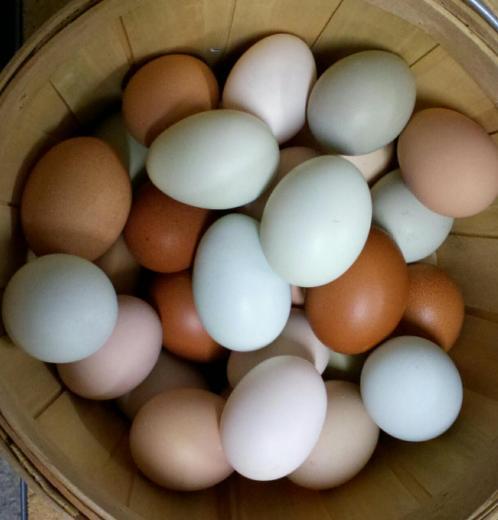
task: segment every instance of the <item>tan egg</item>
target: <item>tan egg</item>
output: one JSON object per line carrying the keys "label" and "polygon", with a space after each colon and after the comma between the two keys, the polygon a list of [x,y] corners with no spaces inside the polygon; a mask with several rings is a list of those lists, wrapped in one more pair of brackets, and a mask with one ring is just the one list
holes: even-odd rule
{"label": "tan egg", "polygon": [[53,253],[64,253],[76,255],[92,261],[102,255],[117,239],[123,229],[130,210],[131,202],[131,186],[128,174],[114,149],[102,140],[91,137],[78,137],[61,142],[48,151],[37,163],[28,178],[21,200],[21,218],[23,230],[29,246],[37,256]]}
{"label": "tan egg", "polygon": [[394,157],[395,148],[393,143],[389,143],[383,147],[367,154],[352,156],[342,155],[342,157],[346,159],[357,167],[370,185],[376,182],[382,175],[388,171]]}
{"label": "tan egg", "polygon": [[118,239],[105,254],[95,261],[95,264],[101,268],[105,272],[112,282],[115,289],[118,294],[133,294],[136,290],[139,282],[141,267],[130,252],[122,235]]}
{"label": "tan egg", "polygon": [[208,488],[217,484],[229,476],[233,471],[223,451],[221,441],[219,423],[225,400],[221,397],[205,390],[197,389],[175,389],[163,393],[155,397],[140,409],[133,422],[130,434],[130,445],[132,457],[139,468],[148,478],[157,484],[166,488],[179,491],[194,491]]}
{"label": "tan egg", "polygon": [[142,66],[132,77],[124,90],[123,99],[123,115],[126,126],[130,134],[138,141],[146,146],[150,145],[161,132],[178,121],[196,113],[216,108],[219,97],[219,91],[217,81],[213,73],[207,65],[199,59],[192,56],[179,54],[173,54],[157,58]]}
{"label": "tan egg", "polygon": [[408,265],[408,270],[410,281],[407,306],[399,327],[402,335],[414,335],[423,337],[437,344],[447,351],[454,345],[460,333],[463,324],[465,312],[463,295],[455,282],[441,269],[433,265],[420,263]]}
{"label": "tan egg", "polygon": [[313,149],[301,146],[295,146],[282,149],[280,155],[278,169],[264,193],[254,201],[242,207],[239,211],[260,221],[267,201],[276,185],[294,168],[304,162],[320,155],[320,153]]}
{"label": "tan egg", "polygon": [[340,381],[327,381],[326,385],[328,401],[325,423],[318,441],[313,450],[306,460],[297,470],[290,474],[288,478],[296,484],[310,489],[321,490],[336,487],[348,481],[361,471],[371,457],[377,444],[379,433],[379,429],[368,415],[361,398],[359,386],[350,382]]}

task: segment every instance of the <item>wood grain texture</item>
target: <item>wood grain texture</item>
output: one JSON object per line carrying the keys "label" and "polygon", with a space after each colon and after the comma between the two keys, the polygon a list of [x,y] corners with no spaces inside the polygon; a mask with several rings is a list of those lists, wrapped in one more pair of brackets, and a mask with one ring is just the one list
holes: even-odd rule
{"label": "wood grain texture", "polygon": [[0,250],[2,254],[0,257],[0,287],[4,287],[15,272],[24,262],[26,247],[22,238],[19,214],[17,208],[12,207],[0,204]]}

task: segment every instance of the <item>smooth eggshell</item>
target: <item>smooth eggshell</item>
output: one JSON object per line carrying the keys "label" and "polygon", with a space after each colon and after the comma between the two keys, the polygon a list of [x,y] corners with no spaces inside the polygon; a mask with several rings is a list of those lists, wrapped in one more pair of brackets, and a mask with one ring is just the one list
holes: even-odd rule
{"label": "smooth eggshell", "polygon": [[103,346],[96,352],[90,356],[80,361],[58,365],[58,371],[62,380],[71,391],[82,397],[97,400],[114,399],[132,390],[142,382],[150,373],[158,359],[162,344],[162,332],[160,320],[153,308],[146,302],[133,296],[122,295],[118,297],[118,319],[112,334]]}
{"label": "smooth eggshell", "polygon": [[291,291],[292,305],[295,306],[299,306],[297,307],[304,305],[305,299],[305,292],[306,292],[305,288],[303,288],[295,286],[291,286]]}
{"label": "smooth eggshell", "polygon": [[127,129],[134,138],[145,146],[149,146],[162,131],[180,120],[196,113],[216,108],[219,97],[219,91],[217,81],[213,73],[205,63],[193,56],[177,54],[171,54],[154,59],[143,66],[132,76],[123,93],[123,115]]}
{"label": "smooth eggshell", "polygon": [[455,111],[441,108],[434,108],[417,112],[401,135],[398,144],[398,158],[404,180],[419,200],[426,206],[435,212],[452,217],[466,217],[474,215],[486,209],[495,199],[498,194],[498,148],[486,131],[471,119]]}
{"label": "smooth eggshell", "polygon": [[194,491],[208,488],[217,484],[229,476],[233,471],[223,451],[219,428],[219,422],[225,401],[222,397],[201,389],[175,389],[159,394],[140,409],[133,422],[130,434],[130,445],[132,457],[139,468],[149,479],[159,485],[172,490],[183,491]]}
{"label": "smooth eggshell", "polygon": [[382,147],[391,142],[399,135],[408,121],[414,108],[416,92],[415,79],[408,65],[398,56],[389,52],[378,50],[369,50],[353,54],[336,62],[320,76],[311,93],[308,106],[308,121],[312,134],[325,149],[348,155],[358,155],[367,154]]}
{"label": "smooth eggshell", "polygon": [[260,118],[269,126],[279,143],[283,143],[291,138],[304,126],[308,96],[316,78],[316,67],[313,55],[307,44],[297,37],[290,34],[275,34],[260,40],[249,48],[239,59],[231,70],[224,87],[222,99],[223,107],[248,112]]}
{"label": "smooth eggshell", "polygon": [[141,269],[139,264],[129,250],[122,234],[106,253],[96,260],[95,264],[101,268],[105,272],[112,282],[117,293],[122,294],[133,294],[138,287]]}
{"label": "smooth eggshell", "polygon": [[317,442],[325,419],[327,404],[327,398],[325,386],[320,376],[311,363],[301,358],[292,356],[279,356],[264,361],[251,370],[240,382],[232,392],[226,403],[221,420],[221,434],[223,447],[227,457],[234,469],[245,477],[255,480],[274,480],[288,475],[304,462]]}
{"label": "smooth eggshell", "polygon": [[447,351],[454,345],[460,333],[463,323],[465,312],[463,295],[455,282],[441,269],[435,266],[427,264],[413,264],[408,267],[410,282],[408,301],[399,329],[404,334],[421,336],[434,342]]}
{"label": "smooth eggshell", "polygon": [[305,308],[311,327],[319,339],[335,351],[346,354],[357,354],[367,351],[383,340],[396,328],[405,310],[408,298],[409,281],[407,267],[400,250],[390,237],[383,231],[373,227],[362,252],[347,272],[329,284],[308,289],[306,293]]}
{"label": "smooth eggshell", "polygon": [[390,143],[368,154],[360,155],[342,156],[357,167],[370,185],[377,181],[387,170],[393,161],[395,150],[394,143]]}
{"label": "smooth eggshell", "polygon": [[379,429],[369,416],[362,402],[358,385],[343,381],[326,381],[326,385],[328,399],[326,419],[319,440],[306,460],[298,469],[289,475],[289,479],[296,484],[310,489],[321,490],[338,486],[348,481],[363,469],[374,452],[379,436]]}
{"label": "smooth eggshell", "polygon": [[447,354],[437,345],[420,337],[410,336],[401,336],[387,341],[371,354],[364,365],[361,376],[361,393],[364,404],[370,416],[380,428],[393,437],[407,441],[424,441],[432,439],[442,434],[454,423],[461,409],[463,394],[462,382],[457,369]]}
{"label": "smooth eggshell", "polygon": [[63,141],[52,148],[38,161],[28,177],[21,201],[21,221],[25,237],[31,249],[38,255],[53,253],[64,253],[77,255],[90,260],[94,260],[103,254],[118,238],[126,222],[131,204],[131,186],[129,177],[122,163],[114,149],[102,140],[92,137],[78,137]]}
{"label": "smooth eggshell", "polygon": [[148,151],[146,147],[134,139],[127,131],[121,113],[116,113],[102,120],[95,130],[94,135],[110,144],[117,152],[127,170],[132,181],[138,181],[141,176],[145,173],[145,162]]}
{"label": "smooth eggshell", "polygon": [[221,357],[226,351],[221,347],[208,335],[201,322],[194,303],[191,275],[188,271],[178,273],[156,276],[152,283],[150,291],[152,300],[160,315],[163,333],[163,344],[166,349],[183,358],[199,362],[209,362]]}
{"label": "smooth eggshell", "polygon": [[196,255],[193,272],[193,288],[195,304],[202,323],[210,336],[220,344],[232,350],[245,351],[254,350],[270,344],[282,331],[289,316],[291,305],[291,293],[289,285],[270,268],[261,248],[258,234],[259,226],[256,220],[244,215],[230,214],[221,218],[210,227],[201,240]]}
{"label": "smooth eggshell", "polygon": [[322,156],[307,161],[293,170],[280,182],[271,195],[265,208],[261,224],[261,244],[270,265],[279,275],[290,283],[302,287],[311,287],[325,284],[342,275],[353,263],[360,253],[367,239],[371,223],[372,210],[370,193],[366,181],[358,170],[346,160],[335,156]]}
{"label": "smooth eggshell", "polygon": [[268,346],[251,352],[231,352],[227,366],[227,374],[228,380],[232,387],[236,386],[239,382],[250,370],[263,361],[272,357],[283,355],[291,355],[304,358],[313,364],[320,375],[328,365],[329,357],[329,349],[319,341],[310,327],[303,311],[299,309],[292,309],[287,324],[278,338]]}
{"label": "smooth eggshell", "polygon": [[433,212],[419,202],[403,181],[399,169],[386,175],[377,182],[372,189],[373,217],[374,222],[389,233],[401,250],[407,263],[418,261],[432,254],[444,241],[450,232],[453,224],[453,219]]}
{"label": "smooth eggshell", "polygon": [[79,257],[62,254],[55,254],[40,257],[23,266],[10,280],[3,295],[2,315],[5,328],[12,341],[32,356],[45,362],[62,363],[77,361],[91,355],[104,345],[111,335],[118,317],[118,306],[116,294],[110,281],[103,271],[90,262]]}
{"label": "smooth eggshell", "polygon": [[320,155],[320,153],[310,148],[297,146],[286,148],[280,150],[280,157],[277,171],[264,193],[254,201],[240,209],[241,212],[258,220],[261,220],[265,206],[272,192],[282,178],[294,168],[304,162]]}
{"label": "smooth eggshell", "polygon": [[141,407],[143,406],[154,397],[168,390],[179,388],[196,388],[208,390],[207,382],[198,369],[193,365],[188,363],[165,351],[162,351],[153,369],[143,382],[131,391],[122,396],[117,399],[117,403],[120,409],[131,419],[135,417]]}
{"label": "smooth eggshell", "polygon": [[225,209],[234,208],[251,202],[263,193],[275,172],[278,164],[279,154],[278,144],[267,125],[257,118],[249,114],[233,110],[215,110],[191,116],[179,122],[162,133],[152,144],[147,160],[147,170],[152,183],[164,193],[181,202],[199,207],[213,209]]}
{"label": "smooth eggshell", "polygon": [[124,230],[124,235],[127,246],[139,264],[153,271],[167,273],[177,272],[187,269],[192,265],[196,248],[200,238],[212,219],[212,213],[207,210],[186,205],[165,195],[151,184],[147,183],[140,188],[134,201],[127,224]]}

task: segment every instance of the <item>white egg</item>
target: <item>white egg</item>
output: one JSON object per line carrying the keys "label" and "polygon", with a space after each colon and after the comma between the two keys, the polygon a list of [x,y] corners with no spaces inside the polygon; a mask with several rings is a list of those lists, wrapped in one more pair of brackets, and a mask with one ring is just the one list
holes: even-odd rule
{"label": "white egg", "polygon": [[163,350],[161,353],[155,366],[151,372],[141,384],[131,391],[117,399],[117,403],[119,407],[130,419],[134,418],[140,408],[154,397],[168,390],[178,388],[198,388],[208,390],[207,382],[197,367]]}
{"label": "white egg", "polygon": [[259,223],[246,215],[230,214],[219,219],[205,233],[198,247],[193,270],[193,289],[195,304],[202,323],[209,335],[219,344],[229,349],[241,351],[255,350],[271,343],[282,331],[289,316],[291,305],[291,287],[271,269],[262,251],[258,234]]}
{"label": "white egg", "polygon": [[325,149],[348,155],[359,155],[369,153],[393,141],[401,132],[411,116],[414,107],[416,94],[415,79],[408,65],[397,55],[385,51],[370,50],[353,54],[335,63],[325,71],[315,84],[310,96],[307,113],[309,126],[313,135]]}
{"label": "white egg", "polygon": [[221,419],[221,430],[222,444],[227,458],[236,471],[248,478],[262,481],[278,479],[287,475],[301,465],[308,456],[318,440],[325,420],[327,405],[327,395],[324,382],[311,363],[301,358],[290,356],[279,356],[264,361],[249,372],[234,389],[227,401]]}
{"label": "white egg", "polygon": [[260,233],[262,246],[269,263],[279,275],[290,283],[302,287],[311,287],[325,284],[341,276],[354,262],[362,250],[370,230],[372,210],[371,199],[367,183],[357,168],[343,158],[332,156],[322,156],[307,161],[290,172],[277,186],[270,197],[264,211]]}
{"label": "white egg", "polygon": [[328,364],[330,356],[330,349],[321,343],[313,332],[303,311],[299,309],[292,309],[287,324],[278,338],[268,346],[251,352],[232,352],[229,357],[227,368],[227,377],[231,386],[235,387],[239,382],[250,370],[263,361],[272,357],[283,355],[291,355],[304,358],[313,364],[318,372],[322,374]]}
{"label": "white egg", "polygon": [[399,169],[386,175],[376,183],[372,189],[373,217],[374,222],[388,232],[401,250],[406,262],[414,262],[422,259],[432,254],[444,241],[450,232],[453,224],[453,218],[440,215],[425,207],[412,193],[403,181]]}
{"label": "white egg", "polygon": [[137,141],[127,132],[121,113],[115,113],[102,121],[94,131],[94,135],[114,147],[128,171],[132,181],[138,179],[141,174],[145,174],[145,164],[148,148]]}
{"label": "white egg", "polygon": [[462,382],[457,369],[450,358],[440,347],[428,340],[413,336],[402,336],[387,341],[374,351],[367,360],[361,373],[361,394],[368,413],[379,427],[392,436],[405,441],[426,441],[441,435],[454,423],[461,409],[463,395]]}
{"label": "white egg", "polygon": [[316,79],[316,67],[313,55],[306,43],[297,37],[289,34],[275,34],[262,39],[252,46],[241,56],[232,69],[225,84],[222,100],[223,107],[245,111],[253,114],[268,124],[280,144],[292,138],[305,124],[306,106],[310,91]]}
{"label": "white egg", "polygon": [[9,281],[4,294],[2,308],[3,321],[7,332],[13,342],[34,357],[43,361],[57,363],[65,363],[77,361],[89,356],[103,346],[112,333],[118,317],[118,306],[116,294],[110,281],[103,271],[92,263],[79,257],[63,254],[53,254],[40,257],[23,266]]}
{"label": "white egg", "polygon": [[271,180],[278,166],[279,154],[278,144],[267,125],[253,115],[233,110],[213,110],[196,114],[184,119],[165,130],[151,145],[147,161],[147,170],[152,183],[164,193],[181,202],[198,207],[212,209],[229,209],[249,203],[262,194]]}
{"label": "white egg", "polygon": [[342,156],[357,167],[370,185],[379,179],[387,170],[393,160],[395,149],[394,143],[390,143],[368,154],[360,155]]}

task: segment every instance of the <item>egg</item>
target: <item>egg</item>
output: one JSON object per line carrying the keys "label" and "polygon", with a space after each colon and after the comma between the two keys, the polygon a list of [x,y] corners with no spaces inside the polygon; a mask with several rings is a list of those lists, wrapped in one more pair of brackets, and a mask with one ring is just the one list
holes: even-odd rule
{"label": "egg", "polygon": [[455,282],[441,269],[435,266],[427,264],[411,264],[408,269],[410,281],[407,306],[400,324],[400,330],[405,334],[421,336],[434,342],[447,351],[454,345],[460,333],[464,320],[465,312],[463,295]]}
{"label": "egg", "polygon": [[132,76],[123,93],[123,115],[126,126],[131,135],[139,142],[148,147],[161,132],[175,123],[193,114],[216,108],[219,98],[219,91],[217,81],[213,73],[207,65],[199,59],[192,56],[180,54],[172,54],[155,58],[144,65]]}
{"label": "egg", "polygon": [[139,264],[129,250],[122,234],[118,239],[110,248],[107,252],[95,261],[95,264],[101,268],[110,279],[117,293],[124,294],[133,294],[138,287],[141,269]]}
{"label": "egg", "polygon": [[54,146],[38,161],[28,177],[21,199],[21,219],[23,231],[29,246],[36,255],[55,253],[65,253],[77,255],[90,260],[94,260],[103,254],[118,238],[126,222],[131,204],[131,188],[129,176],[115,151],[106,143],[94,137],[77,137],[62,142]]}
{"label": "egg", "polygon": [[430,255],[439,248],[450,232],[453,224],[453,219],[433,212],[421,203],[417,199],[403,181],[400,171],[396,170],[386,175],[377,182],[372,189],[373,217],[374,222],[389,233],[401,250],[407,263],[418,261]]}
{"label": "egg", "polygon": [[179,272],[188,268],[192,265],[196,248],[201,236],[212,220],[212,213],[204,209],[192,207],[177,201],[165,195],[151,184],[147,183],[140,188],[134,201],[124,232],[124,237],[128,248],[140,265],[153,271],[165,273]]}
{"label": "egg", "polygon": [[401,132],[411,116],[415,103],[416,89],[414,76],[407,64],[398,56],[389,52],[378,50],[369,50],[353,54],[336,62],[323,73],[316,83],[310,95],[307,113],[308,123],[312,134],[325,149],[347,155],[361,155],[370,153],[393,141]]}
{"label": "egg", "polygon": [[118,317],[118,306],[116,294],[110,281],[101,269],[83,258],[62,254],[54,254],[40,257],[21,267],[10,280],[4,292],[2,306],[2,317],[5,328],[12,341],[33,357],[45,362],[62,363],[77,361],[91,355],[104,345],[111,335]]}
{"label": "egg", "polygon": [[316,67],[313,55],[306,43],[296,36],[289,34],[274,34],[260,40],[243,53],[231,70],[224,87],[222,99],[222,107],[248,112],[260,118],[269,126],[279,143],[283,143],[293,137],[304,126],[308,96],[316,78]]}
{"label": "egg", "polygon": [[401,440],[414,442],[430,440],[444,433],[456,420],[461,408],[463,396],[462,382],[459,373],[449,356],[437,345],[423,338],[412,336],[400,336],[387,341],[371,354],[364,365],[361,376],[361,393],[364,404],[370,416],[380,428],[390,435]]}
{"label": "egg", "polygon": [[291,286],[291,295],[292,305],[295,306],[303,306],[305,301],[305,289],[300,287],[295,286]]}
{"label": "egg", "polygon": [[367,354],[348,355],[333,351],[334,350],[329,349],[329,362],[323,374],[324,379],[337,379],[355,382],[359,382],[362,368],[367,357]]}
{"label": "egg", "polygon": [[370,153],[362,155],[343,155],[342,157],[346,159],[358,168],[369,184],[373,184],[375,182],[385,173],[392,162],[394,157],[395,148],[394,143],[390,143]]}
{"label": "egg", "polygon": [[340,277],[328,284],[307,290],[305,304],[306,315],[314,332],[321,341],[337,352],[348,354],[358,354],[369,350],[388,336],[396,327],[400,321],[407,304],[409,284],[408,270],[400,250],[390,237],[385,232],[373,227],[363,250],[351,267]]}
{"label": "egg", "polygon": [[149,375],[156,363],[162,346],[162,330],[160,320],[153,308],[146,302],[133,296],[121,295],[118,298],[118,316],[116,325],[111,335],[104,345],[96,352],[90,356],[76,362],[59,364],[57,368],[61,379],[70,390],[80,396],[88,399],[101,400],[114,399],[134,389]]}
{"label": "egg", "polygon": [[223,448],[230,463],[239,474],[254,480],[267,481],[283,477],[295,470],[305,461],[318,440],[325,420],[327,405],[327,393],[322,379],[311,363],[301,358],[292,356],[279,356],[264,361],[251,370],[240,382],[232,392],[226,403],[221,419],[221,436]]}
{"label": "egg", "polygon": [[310,489],[319,490],[329,489],[343,484],[360,472],[370,459],[376,447],[379,435],[379,429],[369,416],[362,402],[358,384],[342,381],[326,381],[326,385],[328,402],[325,423],[317,443],[304,463],[288,477],[293,483]]}
{"label": "egg", "polygon": [[163,132],[152,144],[147,160],[147,170],[152,183],[164,193],[181,202],[202,208],[215,209],[228,209],[238,207],[253,201],[264,192],[277,168],[279,156],[278,145],[268,126],[255,116],[235,110],[213,110],[188,117]]}
{"label": "egg", "polygon": [[166,349],[183,358],[199,362],[209,362],[221,357],[226,351],[221,347],[208,335],[201,322],[194,303],[191,275],[187,270],[182,272],[168,275],[160,275],[155,277],[152,283],[150,291],[152,300],[159,313],[162,324],[163,344]]}
{"label": "egg", "polygon": [[231,386],[235,387],[246,374],[253,368],[263,361],[272,357],[283,355],[291,355],[301,357],[312,363],[321,375],[329,363],[329,349],[317,339],[310,327],[303,311],[299,309],[292,309],[289,319],[280,336],[273,342],[264,348],[249,352],[232,352],[228,360],[227,369],[227,377]]}
{"label": "egg", "polygon": [[146,147],[134,139],[127,131],[121,113],[115,113],[101,121],[94,131],[94,136],[99,138],[106,142],[114,148],[118,154],[122,162],[127,169],[130,177],[135,183],[141,180],[145,173],[145,162],[148,151]]}
{"label": "egg", "polygon": [[486,131],[471,119],[455,111],[441,108],[433,108],[420,111],[414,116],[401,135],[398,144],[398,156],[403,178],[416,197],[426,206],[437,213],[451,217],[466,217],[474,215],[486,209],[495,199],[498,194],[498,148]]}
{"label": "egg", "polygon": [[260,234],[262,247],[269,264],[280,276],[291,284],[301,287],[311,287],[325,284],[341,276],[353,263],[361,252],[369,233],[372,212],[371,199],[367,183],[359,171],[345,159],[332,156],[323,156],[309,160],[292,170],[277,186],[269,198],[262,217]]}
{"label": "egg", "polygon": [[291,293],[289,285],[274,272],[268,264],[261,248],[258,234],[259,226],[257,221],[247,216],[239,214],[230,214],[221,218],[211,225],[199,244],[193,268],[193,289],[195,305],[202,323],[209,335],[219,344],[232,350],[243,351],[255,350],[271,343],[282,331],[289,316],[291,305]]}
{"label": "egg", "polygon": [[118,406],[128,418],[133,419],[141,408],[154,397],[168,390],[179,388],[196,388],[208,390],[208,385],[201,373],[195,366],[184,361],[165,351],[162,351],[153,369],[141,384],[129,392],[117,399]]}
{"label": "egg", "polygon": [[261,220],[265,206],[274,188],[280,181],[288,173],[297,166],[310,159],[319,156],[319,152],[307,147],[295,146],[280,150],[279,164],[275,175],[268,186],[265,192],[254,201],[241,208],[241,212],[258,220]]}
{"label": "egg", "polygon": [[160,486],[177,491],[195,491],[205,489],[215,485],[227,478],[233,471],[222,449],[219,426],[219,421],[225,401],[219,396],[205,390],[197,389],[174,389],[157,395],[140,409],[132,424],[130,435],[130,447],[132,456],[139,469],[151,480]]}

